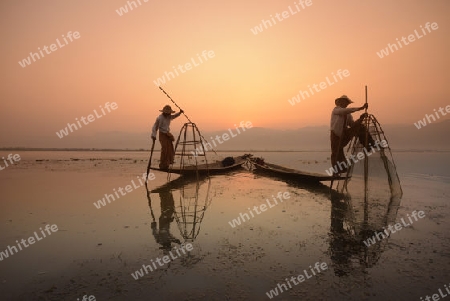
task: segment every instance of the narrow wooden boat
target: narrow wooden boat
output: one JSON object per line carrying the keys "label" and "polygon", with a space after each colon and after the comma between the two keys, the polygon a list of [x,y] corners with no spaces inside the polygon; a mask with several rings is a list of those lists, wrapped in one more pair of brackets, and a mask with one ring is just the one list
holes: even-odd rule
{"label": "narrow wooden boat", "polygon": [[209,179],[211,178],[206,175],[200,175],[199,177],[186,175],[182,175],[174,180],[172,180],[164,184],[149,191],[151,193],[168,192],[166,191],[178,190],[186,186],[194,183],[198,183],[201,185]]}
{"label": "narrow wooden boat", "polygon": [[210,163],[206,164],[202,164],[195,166],[194,165],[182,166],[175,164],[169,169],[162,170],[162,169],[151,167],[152,170],[156,170],[160,171],[173,173],[187,176],[192,175],[205,175],[224,174],[236,170],[243,168],[242,165],[247,161],[248,155],[233,157],[235,163],[228,165],[224,166],[223,161],[217,161]]}
{"label": "narrow wooden boat", "polygon": [[274,164],[264,162],[261,158],[251,158],[251,162],[254,164],[256,172],[262,172],[269,175],[281,178],[290,179],[296,180],[304,182],[312,182],[331,181],[345,179],[345,177],[339,176],[335,176],[335,177],[323,174],[314,173],[301,171],[289,168]]}

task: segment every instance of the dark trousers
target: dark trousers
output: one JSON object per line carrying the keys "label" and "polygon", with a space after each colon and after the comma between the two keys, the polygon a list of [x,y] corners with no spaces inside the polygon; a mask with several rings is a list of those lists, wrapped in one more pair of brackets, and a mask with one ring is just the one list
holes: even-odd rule
{"label": "dark trousers", "polygon": [[[344,149],[351,140],[356,136],[358,137],[360,142],[365,146],[366,127],[363,125],[361,120],[357,120],[351,127],[344,129],[341,142],[341,137],[337,136],[332,130],[330,135],[331,145],[331,159],[332,167],[337,166],[337,162],[347,162],[344,153]],[[370,134],[368,136],[369,144],[374,145],[374,141]]]}
{"label": "dark trousers", "polygon": [[165,133],[159,132],[159,140],[161,144],[161,152],[160,163],[159,165],[160,169],[167,169],[174,161],[174,155],[175,155],[173,143],[174,139],[173,135],[169,133]]}

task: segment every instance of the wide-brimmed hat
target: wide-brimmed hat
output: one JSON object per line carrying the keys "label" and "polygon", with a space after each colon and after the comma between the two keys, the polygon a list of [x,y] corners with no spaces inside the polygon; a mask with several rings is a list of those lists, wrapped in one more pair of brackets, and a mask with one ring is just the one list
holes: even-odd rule
{"label": "wide-brimmed hat", "polygon": [[175,111],[173,111],[170,105],[166,105],[162,110],[159,111],[161,112],[171,114],[171,113],[175,113]]}
{"label": "wide-brimmed hat", "polygon": [[342,96],[336,99],[335,100],[335,104],[338,105],[340,103],[345,101],[345,102],[349,104],[354,102],[352,100],[347,97],[349,96],[343,95]]}

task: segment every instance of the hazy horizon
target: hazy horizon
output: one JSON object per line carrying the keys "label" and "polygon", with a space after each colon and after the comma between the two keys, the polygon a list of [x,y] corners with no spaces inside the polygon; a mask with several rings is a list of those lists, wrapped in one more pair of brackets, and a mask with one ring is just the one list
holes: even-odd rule
{"label": "hazy horizon", "polygon": [[[329,126],[309,126],[298,129],[276,129],[257,127],[249,128],[245,132],[241,130],[239,135],[234,127],[215,131],[204,131],[200,128],[202,134],[208,142],[216,141],[215,150],[223,151],[238,150],[277,150],[281,151],[325,150],[329,150]],[[23,148],[80,149],[93,149],[148,150],[151,146],[150,131],[138,132],[109,131],[105,132],[84,134],[75,132],[55,142],[51,136],[34,138],[30,137],[25,143],[17,140],[17,144],[0,145],[0,149]],[[450,124],[450,119],[430,124],[419,130],[409,125],[381,125],[393,149],[424,149],[428,150],[443,149],[450,149],[450,142],[440,138],[446,135]],[[230,135],[230,139],[221,143],[215,139],[217,135],[221,136],[226,133]],[[181,124],[174,124],[172,130],[177,139]],[[159,143],[155,144],[155,149],[159,149]]]}

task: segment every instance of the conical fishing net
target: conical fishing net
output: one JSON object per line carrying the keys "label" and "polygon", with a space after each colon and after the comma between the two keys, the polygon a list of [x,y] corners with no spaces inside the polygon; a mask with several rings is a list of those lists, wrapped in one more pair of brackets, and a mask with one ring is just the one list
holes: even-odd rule
{"label": "conical fishing net", "polygon": [[179,166],[180,169],[182,169],[186,166],[195,166],[207,163],[206,152],[211,149],[211,146],[203,142],[204,140],[197,126],[193,123],[185,123],[180,131],[179,135],[174,146],[175,150],[175,166]]}

